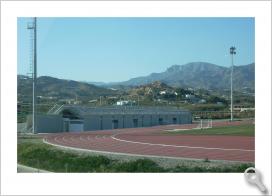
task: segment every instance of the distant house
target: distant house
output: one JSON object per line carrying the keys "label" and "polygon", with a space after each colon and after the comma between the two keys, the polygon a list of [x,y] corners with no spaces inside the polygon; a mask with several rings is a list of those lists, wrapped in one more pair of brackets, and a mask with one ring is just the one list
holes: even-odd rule
{"label": "distant house", "polygon": [[83,102],[78,100],[72,99],[60,99],[59,101],[65,104],[80,104]]}
{"label": "distant house", "polygon": [[121,100],[123,101],[118,101],[117,100],[116,105],[121,106],[131,105],[135,105],[135,101],[125,100]]}
{"label": "distant house", "polygon": [[115,96],[109,96],[108,99],[117,99],[119,97]]}
{"label": "distant house", "polygon": [[42,96],[37,96],[38,99],[49,100],[57,99],[57,97],[48,96],[50,97]]}
{"label": "distant house", "polygon": [[166,90],[162,90],[164,91],[160,91],[159,94],[162,95],[173,95],[177,96],[179,94],[177,92]]}
{"label": "distant house", "polygon": [[160,95],[164,95],[168,92],[164,91],[160,91],[159,93]]}
{"label": "distant house", "polygon": [[97,102],[97,99],[92,99],[94,100],[90,100],[87,102],[92,103]]}

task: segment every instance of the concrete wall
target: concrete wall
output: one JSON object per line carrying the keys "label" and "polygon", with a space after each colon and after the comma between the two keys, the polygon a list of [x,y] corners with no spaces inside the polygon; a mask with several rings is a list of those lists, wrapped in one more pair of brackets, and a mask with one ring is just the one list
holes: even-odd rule
{"label": "concrete wall", "polygon": [[[109,115],[111,114],[105,115],[86,115],[83,120],[84,126],[84,131],[113,129],[115,125],[118,129],[123,128],[143,127],[156,126],[160,124],[159,119],[162,119],[161,123],[162,125],[173,124],[186,124],[192,122],[192,117],[190,112],[184,112],[177,114],[155,114],[151,115],[147,114],[144,115],[140,114],[130,114],[122,115],[124,114]],[[59,115],[37,115],[37,133],[50,133],[63,132],[64,128],[64,119]],[[31,116],[30,114],[28,122],[31,122]],[[174,122],[173,118],[176,118],[176,123]],[[32,123],[27,126],[32,127]],[[115,124],[114,123],[115,120]]]}
{"label": "concrete wall", "polygon": [[37,115],[36,121],[37,133],[53,133],[62,132],[63,130],[63,118],[61,116],[57,115]]}
{"label": "concrete wall", "polygon": [[[187,112],[183,112],[185,113],[177,114],[161,114],[147,115],[149,114],[141,115],[143,114],[135,115],[130,114],[122,115],[124,114],[108,115],[89,115],[84,117],[84,130],[88,131],[93,130],[98,130],[113,129],[115,125],[115,127],[119,129],[122,128],[145,127],[154,126],[160,125],[158,124],[160,123],[159,119],[162,119],[161,123],[162,125],[173,124],[182,124],[191,123],[191,114]],[[114,126],[114,122],[115,120],[115,124]],[[175,118],[176,120],[173,119]]]}
{"label": "concrete wall", "polygon": [[135,117],[135,115],[125,115],[124,118],[124,128],[129,128],[133,127],[133,120]]}
{"label": "concrete wall", "polygon": [[101,121],[103,117],[104,116],[94,115],[89,115],[91,116],[86,116],[84,119],[84,130],[99,130],[103,129]]}
{"label": "concrete wall", "polygon": [[153,126],[151,124],[151,116],[149,115],[142,115],[143,123],[143,127]]}
{"label": "concrete wall", "polygon": [[82,120],[71,120],[69,123],[69,132],[80,132],[84,131],[84,121]]}

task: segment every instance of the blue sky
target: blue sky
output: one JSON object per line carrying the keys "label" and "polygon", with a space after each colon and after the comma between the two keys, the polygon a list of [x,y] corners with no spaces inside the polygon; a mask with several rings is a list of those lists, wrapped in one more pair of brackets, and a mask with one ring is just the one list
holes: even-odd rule
{"label": "blue sky", "polygon": [[[208,62],[223,66],[230,66],[229,46],[235,45],[237,49],[237,54],[234,63],[237,65],[243,65],[251,63],[255,61],[254,56],[255,29],[254,18],[38,18],[38,35],[37,33],[38,40],[37,44],[38,54],[38,76],[42,76],[46,75],[59,78],[76,80],[81,81],[96,81],[109,82],[124,81],[134,77],[143,76],[156,72],[162,72],[172,65],[177,64],[181,65],[187,63],[201,61]],[[31,18],[18,18],[18,74],[22,74],[26,75],[29,71],[29,50],[30,46],[29,33],[26,27]]]}

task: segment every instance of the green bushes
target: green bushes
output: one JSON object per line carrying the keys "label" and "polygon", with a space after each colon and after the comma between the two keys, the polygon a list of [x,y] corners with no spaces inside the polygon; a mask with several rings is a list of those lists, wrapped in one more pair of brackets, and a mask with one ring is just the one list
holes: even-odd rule
{"label": "green bushes", "polygon": [[148,172],[146,173],[155,172],[164,172],[168,171],[163,168],[158,166],[158,164],[151,160],[147,159],[139,159],[135,161],[134,161],[119,163],[120,164],[115,164],[112,171],[115,172]]}
{"label": "green bushes", "polygon": [[241,173],[245,171],[248,167],[252,167],[254,165],[252,164],[248,164],[244,163],[246,164],[240,164],[234,165],[227,167],[228,166],[220,167],[197,167],[199,166],[193,167],[183,166],[178,166],[172,169],[170,169],[170,172],[175,172],[192,173],[204,173],[202,172],[211,173]]}
{"label": "green bushes", "polygon": [[57,172],[93,172],[100,171],[100,169],[111,164],[111,160],[106,157],[102,156],[81,156],[74,154],[55,149],[51,147],[44,144],[22,143],[18,145],[18,162],[25,165],[41,169]]}
{"label": "green bushes", "polygon": [[157,172],[243,172],[247,168],[254,165],[252,164],[239,164],[228,166],[213,167],[209,167],[209,162],[205,161],[199,161],[200,166],[182,165],[172,168],[166,168],[161,167],[155,162],[149,159],[140,159],[133,161],[128,161],[124,162],[110,159],[105,156],[99,156],[81,155],[63,151],[53,147],[46,144],[35,142],[20,142],[17,147],[18,152],[17,153],[18,163],[35,168],[42,169],[54,172],[69,172],[78,173],[85,172],[83,173],[92,172],[136,172],[140,173],[144,172],[148,172],[152,173]]}

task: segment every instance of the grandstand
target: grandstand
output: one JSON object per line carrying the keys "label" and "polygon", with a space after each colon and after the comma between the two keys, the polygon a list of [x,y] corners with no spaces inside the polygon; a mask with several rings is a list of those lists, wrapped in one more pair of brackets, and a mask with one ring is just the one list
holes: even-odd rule
{"label": "grandstand", "polygon": [[[128,106],[120,106],[98,107],[91,107],[76,105],[66,105],[56,106],[56,105],[46,114],[37,116],[37,132],[40,133],[65,132],[75,132],[96,130],[115,129],[128,128],[143,127],[147,127],[159,125],[178,124],[187,124],[192,123],[192,116],[190,111],[173,107],[150,107]],[[31,126],[31,120],[28,121],[29,126]]]}

